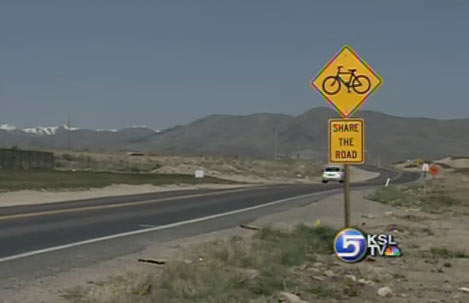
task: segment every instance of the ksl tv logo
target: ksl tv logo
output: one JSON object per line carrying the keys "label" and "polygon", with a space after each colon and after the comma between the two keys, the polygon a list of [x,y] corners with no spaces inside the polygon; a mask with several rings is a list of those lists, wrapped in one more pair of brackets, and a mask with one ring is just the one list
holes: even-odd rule
{"label": "ksl tv logo", "polygon": [[338,258],[343,261],[349,263],[354,263],[362,261],[367,256],[398,257],[402,256],[402,251],[398,248],[398,244],[392,235],[384,234],[365,234],[359,230],[350,228],[347,228],[340,231],[336,236],[334,243],[334,249]]}

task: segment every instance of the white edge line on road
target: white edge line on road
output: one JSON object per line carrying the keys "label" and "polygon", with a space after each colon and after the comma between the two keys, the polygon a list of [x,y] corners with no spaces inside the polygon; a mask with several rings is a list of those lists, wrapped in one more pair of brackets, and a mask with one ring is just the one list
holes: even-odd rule
{"label": "white edge line on road", "polygon": [[154,227],[116,234],[67,244],[28,252],[1,258],[0,259],[0,263],[41,254],[65,249],[74,247],[113,239],[128,236],[166,229],[209,220],[231,215],[245,212],[261,208],[286,202],[292,200],[304,198],[321,194],[336,192],[343,190],[339,188],[340,189],[335,189],[302,195],[279,200],[273,201],[267,203],[231,211],[208,216],[173,223]]}

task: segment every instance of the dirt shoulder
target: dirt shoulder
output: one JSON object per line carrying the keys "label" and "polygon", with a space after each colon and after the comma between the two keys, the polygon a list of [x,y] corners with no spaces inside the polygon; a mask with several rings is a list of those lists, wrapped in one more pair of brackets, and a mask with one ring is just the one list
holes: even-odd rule
{"label": "dirt shoulder", "polygon": [[257,184],[211,184],[187,185],[181,184],[175,185],[157,186],[148,184],[140,185],[133,185],[120,184],[103,187],[105,188],[96,188],[83,190],[65,191],[45,191],[26,190],[3,193],[0,193],[0,207],[38,204],[58,202],[82,200],[87,199],[107,197],[126,195],[150,193],[181,190],[208,189],[217,189],[236,188],[250,186],[254,186]]}

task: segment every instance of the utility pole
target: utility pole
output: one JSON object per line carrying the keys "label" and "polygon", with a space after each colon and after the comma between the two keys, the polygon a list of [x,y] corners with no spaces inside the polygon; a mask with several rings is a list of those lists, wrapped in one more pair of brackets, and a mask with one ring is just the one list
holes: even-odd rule
{"label": "utility pole", "polygon": [[278,152],[278,134],[276,126],[274,129],[274,160],[278,159],[277,158]]}
{"label": "utility pole", "polygon": [[71,138],[70,121],[70,117],[69,115],[67,122],[67,148],[70,152],[71,148]]}

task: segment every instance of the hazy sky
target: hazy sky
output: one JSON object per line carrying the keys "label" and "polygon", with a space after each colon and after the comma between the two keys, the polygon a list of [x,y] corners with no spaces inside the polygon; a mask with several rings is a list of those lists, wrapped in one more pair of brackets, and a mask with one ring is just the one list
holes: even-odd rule
{"label": "hazy sky", "polygon": [[120,128],[129,125],[146,125],[160,129],[184,123],[213,113],[244,114],[259,112],[299,114],[314,106],[327,106],[326,102],[309,86],[309,82],[337,50],[348,43],[384,78],[384,85],[368,102],[364,108],[402,116],[423,116],[443,118],[469,118],[469,66],[468,62],[469,40],[469,1],[343,1],[284,0],[142,1],[101,0],[19,1],[1,1],[0,9],[0,123],[9,123],[22,127],[63,123],[70,115],[74,126],[90,128]]}

